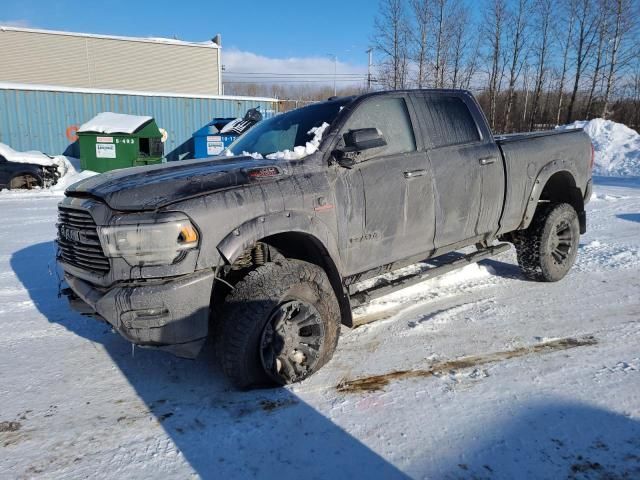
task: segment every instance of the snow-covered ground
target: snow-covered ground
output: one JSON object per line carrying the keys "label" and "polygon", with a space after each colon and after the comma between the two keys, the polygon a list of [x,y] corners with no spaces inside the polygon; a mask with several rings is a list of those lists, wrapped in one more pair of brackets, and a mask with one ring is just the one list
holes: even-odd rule
{"label": "snow-covered ground", "polygon": [[[0,391],[0,478],[361,478],[513,478],[628,479],[640,477],[640,178],[598,177],[588,210],[589,232],[582,239],[576,267],[557,285],[528,282],[519,274],[513,251],[380,299],[357,311],[357,328],[343,331],[335,358],[317,374],[301,384],[286,389],[239,392],[232,389],[215,363],[210,345],[196,361],[181,360],[160,352],[133,348],[106,325],[72,312],[58,294],[59,280],[54,259],[56,207],[65,186],[92,172],[77,172],[72,166],[56,187],[37,191],[0,193]],[[618,125],[592,121],[586,128],[598,150],[598,172],[639,175],[637,139]]]}
{"label": "snow-covered ground", "polygon": [[348,478],[640,478],[640,180],[599,178],[589,210],[589,232],[582,240],[577,265],[566,279],[554,285],[525,281],[518,272],[513,252],[386,297],[359,312],[360,327],[344,331],[335,357],[321,372],[299,385],[287,389],[238,392],[232,389],[215,364],[210,346],[196,361],[180,360],[160,352],[135,349],[105,325],[73,313],[59,296],[53,259],[57,195],[0,196],[0,385],[0,478]]}

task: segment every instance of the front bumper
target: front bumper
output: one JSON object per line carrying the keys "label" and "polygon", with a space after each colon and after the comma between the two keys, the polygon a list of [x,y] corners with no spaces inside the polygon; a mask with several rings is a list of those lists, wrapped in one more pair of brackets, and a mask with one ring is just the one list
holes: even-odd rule
{"label": "front bumper", "polygon": [[69,299],[72,308],[84,314],[93,311],[107,322],[126,339],[137,345],[155,347],[185,358],[195,358],[203,346],[208,334],[210,303],[214,274],[212,270],[206,270],[166,280],[140,281],[116,286],[106,289],[97,287],[66,272],[65,279],[72,293]]}

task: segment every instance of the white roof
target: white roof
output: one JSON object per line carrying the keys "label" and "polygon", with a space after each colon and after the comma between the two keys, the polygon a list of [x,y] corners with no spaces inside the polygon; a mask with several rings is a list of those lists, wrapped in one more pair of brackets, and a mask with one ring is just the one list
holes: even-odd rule
{"label": "white roof", "polygon": [[121,133],[132,134],[152,119],[152,117],[146,116],[138,116],[108,112],[103,112],[81,126],[77,132],[91,132],[109,134]]}
{"label": "white roof", "polygon": [[38,29],[7,26],[0,25],[0,31],[10,31],[57,35],[71,36],[89,38],[95,38],[139,42],[166,44],[186,46],[210,48],[217,49],[221,47],[211,41],[201,42],[192,42],[174,39],[166,38],[146,37],[148,38],[138,37],[116,36],[111,35],[93,34],[73,32]]}
{"label": "white roof", "polygon": [[141,91],[129,90],[105,89],[94,88],[70,87],[51,85],[30,84],[6,82],[0,82],[0,90],[48,91],[72,93],[105,94],[120,95],[132,95],[152,97],[186,98],[209,99],[249,101],[278,102],[278,98],[264,97],[234,96],[223,95],[191,94],[168,92]]}

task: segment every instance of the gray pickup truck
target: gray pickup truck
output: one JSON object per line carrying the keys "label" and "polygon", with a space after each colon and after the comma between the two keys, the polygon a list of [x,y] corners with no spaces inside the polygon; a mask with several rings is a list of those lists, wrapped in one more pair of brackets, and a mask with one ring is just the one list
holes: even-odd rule
{"label": "gray pickup truck", "polygon": [[[591,196],[593,152],[589,137],[579,129],[494,137],[476,101],[469,92],[456,90],[418,90],[373,93],[354,97],[332,99],[280,115],[258,124],[237,140],[222,157],[119,170],[89,178],[70,187],[59,206],[58,257],[68,287],[65,291],[76,310],[102,318],[133,344],[161,348],[183,357],[195,357],[210,334],[225,373],[237,387],[298,382],[328,363],[336,347],[341,325],[352,326],[352,308],[392,291],[504,251],[514,244],[524,276],[541,281],[560,281],[575,262],[580,234],[586,231],[585,204]],[[374,282],[362,282],[422,261],[420,273],[387,275]]]}

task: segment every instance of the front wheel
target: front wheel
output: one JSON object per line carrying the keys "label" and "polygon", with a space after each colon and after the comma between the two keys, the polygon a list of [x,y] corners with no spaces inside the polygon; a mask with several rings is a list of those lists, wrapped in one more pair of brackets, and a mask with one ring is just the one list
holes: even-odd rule
{"label": "front wheel", "polygon": [[559,281],[566,275],[575,262],[580,238],[580,227],[577,213],[570,204],[556,204],[540,205],[530,226],[525,230],[514,232],[513,239],[517,254],[518,262],[525,276],[534,280],[549,282]]}
{"label": "front wheel", "polygon": [[9,186],[10,189],[25,189],[30,190],[36,187],[42,186],[42,182],[37,178],[33,175],[28,173],[13,177],[10,181]]}
{"label": "front wheel", "polygon": [[220,319],[221,324],[215,342],[224,372],[237,388],[264,385],[282,385],[298,382],[310,376],[330,360],[337,345],[340,327],[340,312],[337,299],[326,273],[318,266],[297,260],[285,260],[261,266],[247,274],[228,295]]}

